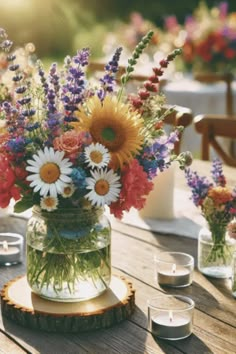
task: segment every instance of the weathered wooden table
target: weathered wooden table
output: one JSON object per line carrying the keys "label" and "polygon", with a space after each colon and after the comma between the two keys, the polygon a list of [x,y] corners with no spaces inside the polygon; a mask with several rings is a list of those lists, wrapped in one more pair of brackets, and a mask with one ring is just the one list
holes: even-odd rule
{"label": "weathered wooden table", "polygon": [[[127,320],[110,328],[91,332],[71,334],[57,334],[33,330],[22,327],[7,319],[0,316],[0,354],[21,354],[25,353],[58,354],[77,354],[90,353],[109,354],[118,353],[122,354],[161,353],[176,354],[180,353],[197,354],[215,353],[217,354],[236,353],[236,311],[235,300],[231,294],[231,280],[219,280],[205,277],[195,269],[193,284],[189,287],[182,289],[161,288],[155,281],[154,272],[153,255],[161,250],[168,250],[185,252],[193,255],[196,261],[197,251],[197,240],[173,235],[163,235],[115,221],[113,225],[112,246],[112,256],[113,272],[122,275],[131,280],[136,291],[136,308],[134,314]],[[190,297],[195,301],[194,322],[194,330],[192,335],[186,339],[178,341],[168,341],[155,339],[147,329],[147,299],[162,293],[182,294]],[[0,287],[10,280],[25,273],[25,263],[9,267],[0,267]],[[8,224],[8,231],[25,233],[26,220],[12,217],[7,220],[1,219],[0,224],[1,231]],[[226,167],[225,172],[231,184],[236,183],[235,169]],[[194,163],[194,167],[199,168],[206,174],[210,169],[209,163]],[[176,182],[184,188],[183,178],[180,173]]]}

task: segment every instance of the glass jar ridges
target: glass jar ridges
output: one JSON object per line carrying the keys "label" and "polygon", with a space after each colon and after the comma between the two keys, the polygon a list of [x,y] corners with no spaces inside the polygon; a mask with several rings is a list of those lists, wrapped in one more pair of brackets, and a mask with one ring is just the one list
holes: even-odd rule
{"label": "glass jar ridges", "polygon": [[29,220],[27,230],[27,276],[28,282],[32,290],[39,295],[48,299],[56,301],[80,301],[89,299],[98,296],[109,287],[111,273],[110,246],[110,236],[111,232],[109,221],[100,210],[87,211],[85,210],[61,210],[57,213],[51,214],[45,213],[41,213],[39,209],[34,209],[33,217]]}

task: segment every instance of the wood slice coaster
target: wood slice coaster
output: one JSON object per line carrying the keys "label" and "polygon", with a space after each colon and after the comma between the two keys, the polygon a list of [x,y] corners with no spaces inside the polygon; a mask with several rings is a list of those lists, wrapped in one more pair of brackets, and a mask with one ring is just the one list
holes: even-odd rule
{"label": "wood slice coaster", "polygon": [[27,282],[26,276],[18,277],[8,282],[1,291],[1,307],[3,316],[4,316],[23,326],[53,332],[79,332],[109,327],[126,319],[133,313],[135,306],[135,291],[132,286],[132,283],[123,277],[112,275],[110,287],[98,297],[87,301],[75,302],[56,302],[44,299],[32,292]]}

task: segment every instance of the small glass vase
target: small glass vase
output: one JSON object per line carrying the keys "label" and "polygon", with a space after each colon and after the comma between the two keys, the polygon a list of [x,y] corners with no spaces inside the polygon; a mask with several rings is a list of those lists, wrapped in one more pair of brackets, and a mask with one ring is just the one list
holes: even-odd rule
{"label": "small glass vase", "polygon": [[102,210],[70,209],[57,210],[57,212],[43,212],[37,207],[33,207],[33,214],[28,223],[26,236],[27,242],[27,281],[33,292],[49,300],[67,302],[73,302],[87,300],[96,297],[106,290],[109,286],[111,275],[111,256],[110,251],[111,233],[111,229],[109,221]]}
{"label": "small glass vase", "polygon": [[218,278],[230,278],[232,274],[232,261],[236,243],[234,239],[228,237],[226,230],[226,225],[217,228],[216,224],[215,227],[211,230],[204,228],[201,229],[198,236],[198,269],[204,274],[211,277]]}
{"label": "small glass vase", "polygon": [[236,297],[236,253],[235,251],[233,255],[232,270],[232,294],[235,299]]}

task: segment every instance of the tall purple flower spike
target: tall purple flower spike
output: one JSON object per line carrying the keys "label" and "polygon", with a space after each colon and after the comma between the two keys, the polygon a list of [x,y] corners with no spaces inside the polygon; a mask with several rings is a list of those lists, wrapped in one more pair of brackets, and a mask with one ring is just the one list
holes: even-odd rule
{"label": "tall purple flower spike", "polygon": [[78,109],[78,105],[83,102],[85,85],[86,84],[85,77],[84,69],[81,69],[85,66],[88,65],[88,61],[90,53],[89,48],[84,48],[77,52],[76,56],[72,57],[72,59],[67,60],[68,72],[65,78],[65,83],[62,88],[62,100],[64,104],[64,108],[66,112],[65,118],[64,118],[66,122],[74,121],[78,119],[74,116],[74,112]]}
{"label": "tall purple flower spike", "polygon": [[121,46],[117,48],[112,58],[105,67],[105,74],[100,80],[101,84],[101,88],[98,90],[97,94],[101,101],[103,101],[107,93],[113,92],[116,82],[116,73],[118,72],[119,66],[118,67],[120,57],[122,50]]}

